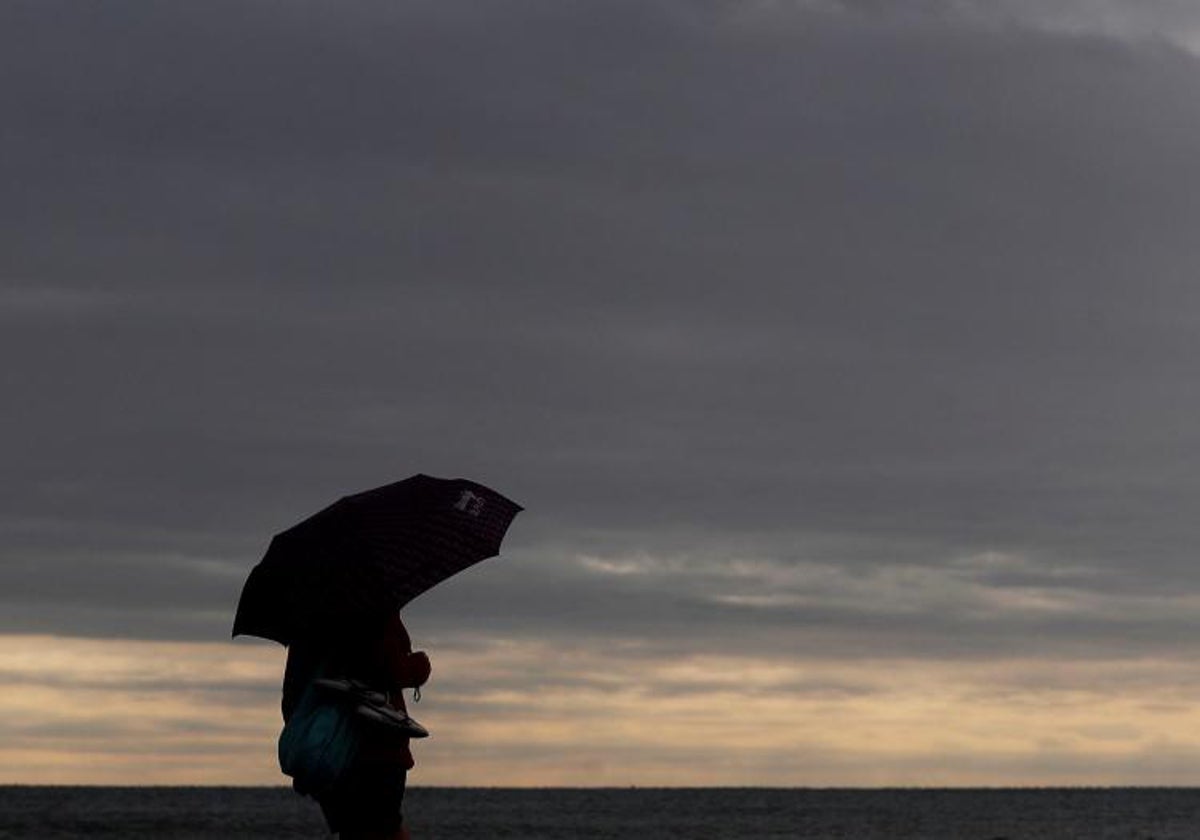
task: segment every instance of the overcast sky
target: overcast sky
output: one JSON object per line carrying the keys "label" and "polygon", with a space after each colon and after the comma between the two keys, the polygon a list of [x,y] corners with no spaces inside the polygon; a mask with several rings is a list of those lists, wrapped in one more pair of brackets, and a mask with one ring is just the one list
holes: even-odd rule
{"label": "overcast sky", "polygon": [[[502,554],[413,603],[408,624],[436,665],[422,720],[432,720],[424,783],[956,784],[1200,782],[1200,743],[1189,707],[1198,690],[1200,393],[1200,161],[1200,14],[1191,2],[667,2],[74,3],[37,1],[0,4],[0,453],[0,670],[8,684],[0,743],[7,781],[151,780],[125,761],[140,750],[158,756],[154,780],[273,783],[279,648],[228,637],[239,588],[272,535],[340,496],[420,472],[479,480],[524,505]],[[614,707],[631,728],[616,754],[594,728]],[[760,722],[715,743],[696,736],[731,714]],[[813,742],[832,714],[857,742]],[[95,741],[85,768],[69,757],[78,732]],[[86,716],[59,702],[82,690],[94,701]]]}

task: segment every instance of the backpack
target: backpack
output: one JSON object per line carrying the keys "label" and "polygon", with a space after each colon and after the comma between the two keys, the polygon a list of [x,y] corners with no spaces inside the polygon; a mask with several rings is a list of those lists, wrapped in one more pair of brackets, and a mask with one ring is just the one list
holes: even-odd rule
{"label": "backpack", "polygon": [[295,709],[283,728],[278,740],[278,756],[282,773],[292,777],[295,790],[301,794],[319,797],[331,791],[353,764],[363,742],[362,721],[355,713],[354,706],[320,689],[312,679],[306,687]]}

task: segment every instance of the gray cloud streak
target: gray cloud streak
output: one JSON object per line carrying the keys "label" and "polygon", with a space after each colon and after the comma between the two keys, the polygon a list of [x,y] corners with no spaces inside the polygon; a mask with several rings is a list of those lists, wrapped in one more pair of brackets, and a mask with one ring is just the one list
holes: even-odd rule
{"label": "gray cloud streak", "polygon": [[[1175,650],[1194,623],[1179,611],[1146,615],[1146,590],[1195,591],[1196,305],[1197,61],[1165,43],[1111,35],[1124,27],[1000,26],[943,8],[917,15],[717,4],[523,4],[500,13],[447,4],[366,4],[336,13],[314,4],[208,4],[203,8],[11,4],[0,10],[3,198],[0,382],[11,401],[0,420],[8,482],[0,489],[1,630],[212,639],[269,535],[345,493],[418,471],[482,479],[527,505],[506,549],[514,562],[481,570],[412,608],[435,636],[463,632],[655,639],[666,645],[809,647],[844,656],[879,645],[957,657],[1005,653],[1036,643],[1052,650]],[[815,582],[797,583],[798,607],[726,602],[736,559],[829,564],[869,578],[906,566],[958,581],[962,559],[994,551],[1084,570],[1079,588],[1102,606],[1056,617],[1016,612],[971,618],[932,598],[901,614],[887,602],[912,593],[884,587],[821,607]],[[683,557],[681,571],[619,579],[577,567],[574,555]],[[980,573],[972,585],[999,593],[1028,581]],[[1072,586],[1033,573],[1036,588]]]}

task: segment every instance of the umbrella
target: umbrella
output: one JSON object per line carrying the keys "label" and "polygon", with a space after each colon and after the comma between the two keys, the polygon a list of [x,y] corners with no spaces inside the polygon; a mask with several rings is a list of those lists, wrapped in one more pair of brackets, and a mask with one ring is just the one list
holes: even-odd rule
{"label": "umbrella", "polygon": [[299,638],[365,630],[377,626],[421,593],[462,570],[498,553],[504,534],[521,507],[487,487],[462,479],[442,479],[420,474],[404,480],[346,497],[273,537],[264,558],[252,570],[243,588],[232,633],[254,635],[288,644]]}

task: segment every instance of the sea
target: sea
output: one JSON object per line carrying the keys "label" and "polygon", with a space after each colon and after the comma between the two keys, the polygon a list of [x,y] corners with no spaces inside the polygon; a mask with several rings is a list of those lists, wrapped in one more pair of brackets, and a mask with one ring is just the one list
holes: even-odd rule
{"label": "sea", "polygon": [[[944,840],[1200,840],[1200,789],[1161,788],[1053,789],[768,789],[751,788],[507,789],[412,787],[406,796],[406,815],[415,840],[464,840],[468,838],[521,838],[525,840],[574,840],[578,838],[620,838],[626,840],[741,838],[822,838]],[[158,840],[237,840],[328,837],[318,806],[285,788],[0,786],[0,838],[154,838]]]}

